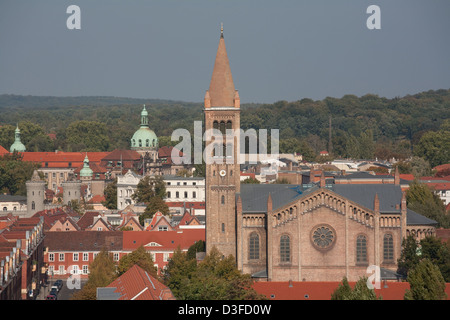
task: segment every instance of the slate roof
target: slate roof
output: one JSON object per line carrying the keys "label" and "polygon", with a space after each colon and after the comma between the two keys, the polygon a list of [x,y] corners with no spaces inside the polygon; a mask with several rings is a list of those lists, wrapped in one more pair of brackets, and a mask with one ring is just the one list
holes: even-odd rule
{"label": "slate roof", "polygon": [[[242,201],[242,209],[243,213],[267,213],[267,201],[269,192],[272,198],[272,208],[275,210],[306,195],[318,189],[316,185],[310,188],[305,188],[300,185],[282,184],[241,184],[241,190],[240,194]],[[380,206],[380,213],[400,213],[400,209],[396,209],[396,205],[400,206],[402,197],[402,191],[400,186],[391,184],[333,184],[328,186],[330,190],[368,209],[373,210],[375,194],[378,194]],[[407,212],[407,225],[435,225],[437,222],[408,209]]]}
{"label": "slate roof", "polygon": [[[285,184],[241,184],[241,190],[240,194],[242,201],[242,209],[244,213],[258,212],[259,213],[267,213],[267,201],[269,193],[270,193],[272,200],[272,208],[274,210],[301,197],[303,195],[312,191],[313,189],[304,189],[301,185]],[[318,187],[313,187],[314,191]]]}

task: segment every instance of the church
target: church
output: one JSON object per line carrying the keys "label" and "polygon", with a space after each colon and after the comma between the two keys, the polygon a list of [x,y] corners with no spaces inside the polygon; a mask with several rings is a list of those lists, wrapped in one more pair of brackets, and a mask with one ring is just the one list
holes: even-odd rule
{"label": "church", "polygon": [[[320,181],[304,184],[240,184],[240,165],[237,158],[239,147],[239,137],[234,135],[233,161],[215,161],[218,157],[213,153],[206,155],[206,248],[208,252],[215,246],[224,256],[231,255],[235,257],[238,269],[259,281],[341,281],[345,275],[349,281],[357,281],[360,277],[369,276],[368,267],[374,265],[380,268],[383,279],[396,279],[397,260],[400,256],[402,240],[410,234],[419,238],[435,234],[436,222],[407,209],[405,195],[397,178],[394,184],[369,184],[337,183],[332,179],[325,179],[323,173]],[[235,130],[240,128],[240,96],[234,86],[222,28],[210,84],[204,98],[204,120],[205,130],[226,128]],[[207,138],[206,149],[215,140]]]}

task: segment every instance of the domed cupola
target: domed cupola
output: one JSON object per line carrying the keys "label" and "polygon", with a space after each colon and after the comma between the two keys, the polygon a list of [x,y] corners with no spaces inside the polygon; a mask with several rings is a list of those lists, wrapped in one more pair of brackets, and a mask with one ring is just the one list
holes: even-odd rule
{"label": "domed cupola", "polygon": [[89,164],[89,160],[87,154],[86,155],[84,160],[84,164],[83,167],[80,171],[80,177],[81,179],[85,178],[92,177],[93,173],[93,171],[90,167]]}
{"label": "domed cupola", "polygon": [[21,141],[20,136],[20,131],[17,124],[16,130],[15,128],[15,140],[13,144],[12,144],[10,148],[10,152],[13,153],[14,151],[19,152],[24,152],[27,150]]}
{"label": "domed cupola", "polygon": [[131,139],[131,150],[142,151],[158,150],[158,139],[154,131],[149,128],[148,123],[148,113],[144,105],[143,109],[141,112],[141,121],[140,128],[136,131]]}

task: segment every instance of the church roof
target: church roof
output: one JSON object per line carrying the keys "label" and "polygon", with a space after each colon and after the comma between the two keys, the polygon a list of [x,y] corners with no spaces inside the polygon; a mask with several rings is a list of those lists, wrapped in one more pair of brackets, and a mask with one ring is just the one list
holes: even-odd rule
{"label": "church roof", "polygon": [[267,213],[267,200],[270,192],[272,200],[272,208],[274,210],[301,197],[304,192],[308,192],[311,190],[302,188],[300,185],[282,184],[241,184],[241,190],[240,195],[242,202],[242,209],[244,213],[259,212]]}
{"label": "church roof", "polygon": [[222,31],[217,52],[213,71],[209,89],[209,95],[211,103],[211,107],[230,107],[234,106],[235,89],[225,45],[223,34],[223,29]]}
{"label": "church roof", "polygon": [[[240,195],[242,202],[242,209],[243,213],[267,213],[267,202],[269,193],[272,199],[272,209],[275,210],[304,196],[318,189],[318,187],[305,188],[300,185],[282,184],[241,184],[241,190]],[[381,214],[386,213],[401,213],[400,209],[395,206],[400,206],[402,195],[401,187],[397,185],[387,184],[367,184],[347,185],[333,184],[329,189],[338,194],[370,210],[374,210],[374,196],[378,194]],[[434,225],[438,223],[409,209],[407,211],[407,225]]]}

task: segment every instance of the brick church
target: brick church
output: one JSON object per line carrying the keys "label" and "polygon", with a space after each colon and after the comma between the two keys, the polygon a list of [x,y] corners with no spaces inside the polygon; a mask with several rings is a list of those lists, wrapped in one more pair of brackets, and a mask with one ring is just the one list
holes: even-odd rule
{"label": "brick church", "polygon": [[[390,184],[352,184],[334,183],[333,179],[327,179],[322,175],[320,181],[306,185],[272,184],[240,184],[240,165],[237,157],[239,150],[239,137],[234,136],[233,152],[207,154],[206,165],[206,240],[207,252],[215,247],[225,256],[232,255],[236,258],[237,266],[242,272],[251,274],[253,278],[262,281],[341,281],[345,275],[349,281],[356,281],[363,276],[369,276],[366,269],[372,265],[380,267],[382,279],[396,279],[397,260],[400,256],[402,239],[411,233],[418,238],[435,234],[436,222],[407,209],[405,196],[398,181]],[[222,29],[210,85],[204,97],[204,112],[205,130],[214,128],[226,135],[225,129],[240,129],[240,98],[233,81]],[[234,161],[222,163],[213,163],[220,157],[225,158],[231,155]],[[206,148],[215,143],[214,139],[206,140]]]}

